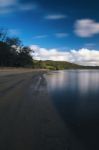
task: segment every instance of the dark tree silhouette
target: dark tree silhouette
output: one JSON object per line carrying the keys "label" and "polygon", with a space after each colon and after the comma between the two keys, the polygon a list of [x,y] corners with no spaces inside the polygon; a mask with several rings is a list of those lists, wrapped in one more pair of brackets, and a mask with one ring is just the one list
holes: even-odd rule
{"label": "dark tree silhouette", "polygon": [[18,60],[17,63],[18,61],[18,66],[22,66],[23,67],[27,66],[28,67],[32,65],[33,65],[33,60],[31,54],[30,56],[31,49],[28,47],[25,47],[21,48],[18,56]]}
{"label": "dark tree silhouette", "polygon": [[33,61],[32,57],[30,53],[31,53],[31,49],[28,47],[24,47],[22,44],[21,40],[19,38],[15,37],[9,37],[6,30],[1,29],[0,32],[0,66],[12,66],[19,67],[17,66],[22,67],[32,67],[33,63]]}
{"label": "dark tree silhouette", "polygon": [[2,29],[4,28],[0,29],[0,41],[5,42],[8,34],[8,30],[6,29]]}

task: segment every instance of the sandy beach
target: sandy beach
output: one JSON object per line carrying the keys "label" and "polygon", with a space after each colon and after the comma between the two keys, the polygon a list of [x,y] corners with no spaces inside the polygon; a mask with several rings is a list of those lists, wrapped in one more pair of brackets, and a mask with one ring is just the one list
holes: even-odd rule
{"label": "sandy beach", "polygon": [[16,70],[8,69],[9,70],[4,69],[0,69],[0,150],[9,150],[7,149],[14,150],[83,150],[82,144],[74,137],[54,107],[50,96],[47,90],[47,83],[43,75],[46,71],[39,70],[37,71],[31,69],[25,70],[19,69],[21,70],[15,69]]}

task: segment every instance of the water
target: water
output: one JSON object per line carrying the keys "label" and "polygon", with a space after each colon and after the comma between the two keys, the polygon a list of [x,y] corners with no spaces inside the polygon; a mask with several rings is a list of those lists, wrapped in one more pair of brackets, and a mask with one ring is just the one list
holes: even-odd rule
{"label": "water", "polygon": [[97,70],[68,70],[66,71],[60,71],[52,72],[47,75],[48,88],[49,92],[52,97],[53,102],[57,110],[66,124],[70,129],[75,136],[83,143],[87,150],[99,150],[99,71]]}

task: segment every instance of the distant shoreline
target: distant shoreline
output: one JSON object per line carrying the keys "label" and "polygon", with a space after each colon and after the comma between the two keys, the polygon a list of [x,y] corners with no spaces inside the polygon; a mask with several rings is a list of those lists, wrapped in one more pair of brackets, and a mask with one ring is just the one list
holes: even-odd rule
{"label": "distant shoreline", "polygon": [[22,68],[8,67],[0,67],[0,76],[14,75],[18,74],[29,73],[34,72],[32,73],[37,72],[46,72],[49,70],[45,69],[38,69],[26,68]]}

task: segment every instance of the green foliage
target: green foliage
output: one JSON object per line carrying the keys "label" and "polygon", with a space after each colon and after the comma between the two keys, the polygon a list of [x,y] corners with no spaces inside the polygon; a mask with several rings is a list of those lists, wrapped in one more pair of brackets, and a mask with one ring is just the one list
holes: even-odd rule
{"label": "green foliage", "polygon": [[[21,40],[19,38],[15,37],[9,37],[8,34],[8,30],[2,29],[0,29],[0,66],[4,66],[19,67],[28,67],[44,69],[55,70],[73,69],[99,69],[99,66],[94,67],[90,66],[83,66],[71,63],[64,61],[49,61],[51,60],[44,61],[40,61],[42,60],[38,61],[34,60],[33,59],[31,55],[31,50],[29,47],[24,47],[22,44]],[[35,51],[32,51],[33,52],[35,53]]]}
{"label": "green foliage", "polygon": [[13,38],[9,37],[8,38],[7,32],[4,30],[0,30],[0,66],[4,66],[19,67],[32,67],[33,65],[33,60],[31,55],[30,54],[31,51],[29,47],[23,47],[20,39],[16,37]]}
{"label": "green foliage", "polygon": [[25,47],[21,48],[21,49],[18,55],[17,64],[19,66],[26,67],[24,66],[28,67],[31,66],[31,68],[33,64],[33,60],[31,56],[30,55],[31,50],[30,49],[29,47]]}
{"label": "green foliage", "polygon": [[78,69],[82,67],[82,66],[75,64],[63,61],[53,61],[47,60],[49,61],[34,61],[34,64],[35,68],[40,68],[52,70],[58,70],[71,69]]}
{"label": "green foliage", "polygon": [[16,45],[15,46],[17,47],[22,46],[21,40],[17,37],[12,37],[14,38],[7,37],[5,42],[10,46]]}

